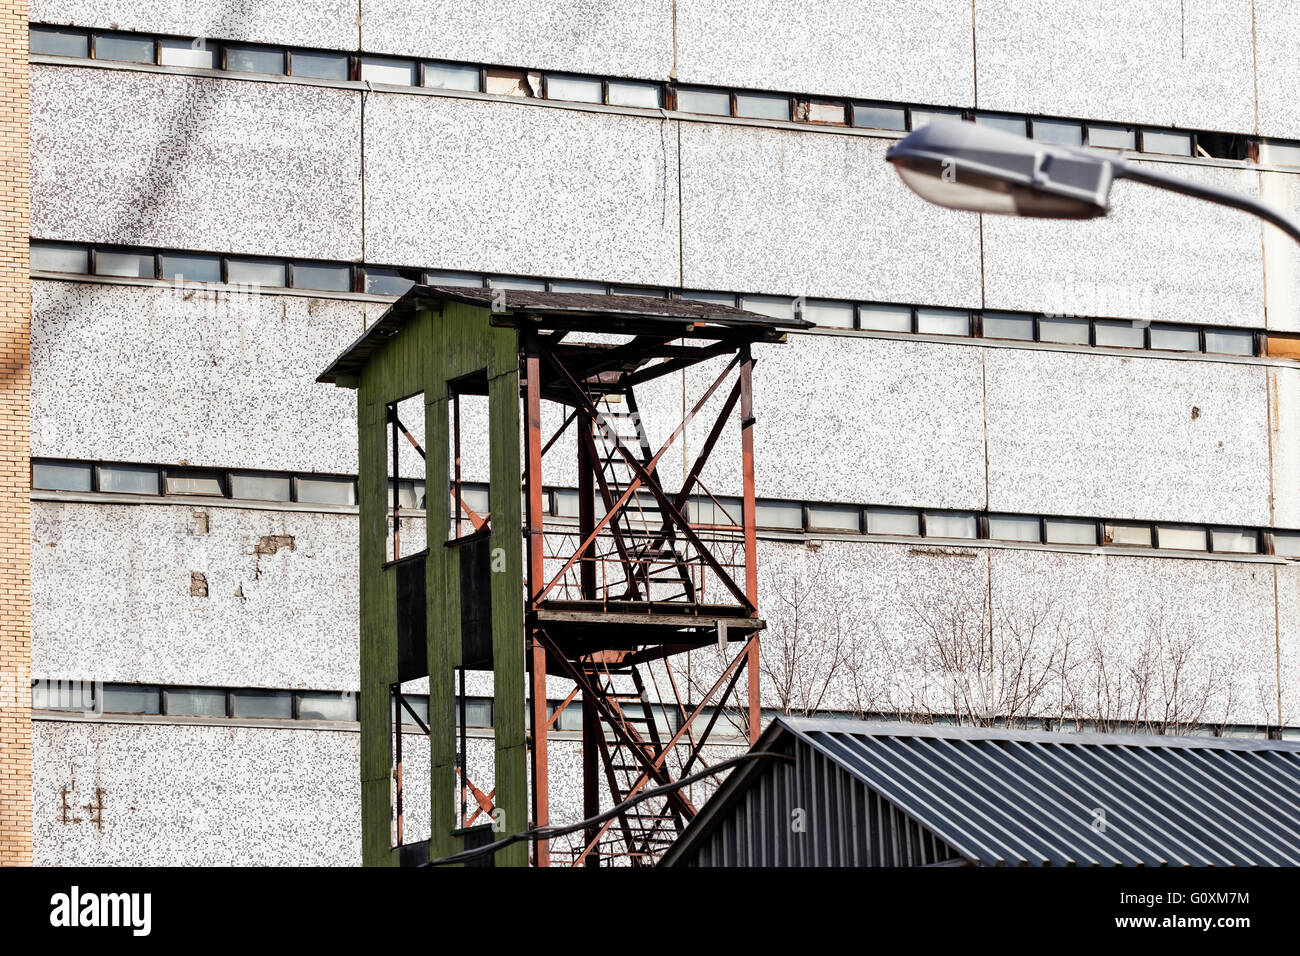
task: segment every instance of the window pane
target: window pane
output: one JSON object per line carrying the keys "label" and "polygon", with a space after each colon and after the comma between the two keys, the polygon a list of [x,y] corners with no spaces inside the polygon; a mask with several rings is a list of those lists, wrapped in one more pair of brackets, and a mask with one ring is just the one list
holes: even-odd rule
{"label": "window pane", "polygon": [[282,260],[242,258],[226,258],[227,282],[234,284],[241,284],[271,287],[287,287],[286,266]]}
{"label": "window pane", "polygon": [[1047,543],[1054,543],[1097,545],[1097,530],[1095,522],[1084,519],[1046,518],[1044,522]]}
{"label": "window pane", "polygon": [[100,59],[147,63],[155,63],[155,52],[154,41],[149,37],[117,34],[96,34],[94,40],[95,58]]}
{"label": "window pane", "polygon": [[522,96],[530,97],[534,95],[534,88],[529,75],[522,71],[492,68],[488,68],[485,72],[485,92],[497,95]]}
{"label": "window pane", "polygon": [[552,492],[553,498],[552,513],[558,517],[574,518],[579,516],[579,496],[576,490],[568,489],[556,489]]}
{"label": "window pane", "polygon": [[226,693],[223,689],[197,688],[170,688],[165,691],[168,715],[183,716],[199,716],[222,717],[226,716]]}
{"label": "window pane", "polygon": [[57,55],[83,57],[89,57],[89,38],[88,34],[70,30],[41,26],[32,26],[30,30],[30,53],[35,54]]}
{"label": "window pane", "polygon": [[[694,496],[688,500],[687,516],[693,524],[732,525],[739,526],[743,520],[743,502],[738,498],[726,497],[712,498],[705,496]],[[645,507],[648,511],[653,505],[648,503]]]}
{"label": "window pane", "polygon": [[854,102],[852,106],[852,121],[854,126],[880,129],[897,130],[907,130],[906,108],[875,104]]}
{"label": "window pane", "polygon": [[644,83],[610,80],[608,86],[608,101],[610,105],[652,108],[659,108],[661,104],[660,89],[657,83]]}
{"label": "window pane", "polygon": [[[492,700],[488,698],[467,698],[465,702],[465,710],[466,714],[465,721],[466,726],[483,727],[492,727]],[[457,706],[454,721],[459,727],[459,706]]]}
{"label": "window pane", "polygon": [[406,706],[401,706],[395,697],[392,701],[393,708],[392,713],[395,719],[399,711],[406,730],[415,730],[416,726],[411,711],[427,724],[428,720],[428,695],[408,694],[403,695]]}
{"label": "window pane", "polygon": [[[583,726],[581,699],[575,699],[561,712],[554,725],[554,729],[562,731],[581,731]],[[550,705],[550,713],[553,714],[556,705]]]}
{"label": "window pane", "polygon": [[32,243],[30,249],[30,267],[32,271],[44,271],[83,274],[89,274],[89,249],[84,246],[37,243]]}
{"label": "window pane", "polygon": [[415,284],[414,280],[403,276],[396,270],[368,268],[365,271],[365,284],[366,292],[373,294],[402,295]]}
{"label": "window pane", "polygon": [[352,478],[318,477],[298,477],[297,482],[297,500],[301,502],[349,506],[356,504],[355,491],[355,482]]}
{"label": "window pane", "polygon": [[32,707],[39,709],[93,711],[97,709],[96,685],[93,681],[70,680],[37,680],[32,688]]}
{"label": "window pane", "polygon": [[912,311],[910,307],[878,304],[863,304],[858,307],[860,328],[866,330],[898,332],[912,332]]}
{"label": "window pane", "polygon": [[97,251],[94,256],[95,264],[95,274],[113,276],[154,278],[155,273],[153,254],[145,254],[125,252]]}
{"label": "window pane", "polygon": [[528,291],[545,291],[546,287],[545,280],[523,277],[507,277],[493,276],[488,279],[489,288]]}
{"label": "window pane", "polygon": [[804,117],[809,123],[824,124],[845,125],[846,107],[844,101],[809,99],[807,103],[807,111]]}
{"label": "window pane", "polygon": [[1103,524],[1104,544],[1145,547],[1152,547],[1152,533],[1150,525],[1137,523],[1112,522]]}
{"label": "window pane", "polygon": [[475,273],[444,271],[430,271],[425,274],[425,282],[430,285],[482,288],[484,283],[483,276]]}
{"label": "window pane", "polygon": [[665,289],[645,286],[622,286],[616,285],[610,287],[610,293],[614,295],[630,295],[643,296],[661,299],[667,298],[667,292]]}
{"label": "window pane", "polygon": [[1142,137],[1142,152],[1190,156],[1192,152],[1192,137],[1190,133],[1154,130],[1143,130]]}
{"label": "window pane", "polygon": [[102,712],[109,713],[150,714],[160,714],[159,688],[155,686],[116,684],[104,684],[102,688]]}
{"label": "window pane", "polygon": [[1024,117],[1009,116],[996,114],[976,114],[975,120],[977,124],[987,126],[1023,137],[1026,136],[1026,121]]}
{"label": "window pane", "polygon": [[1094,324],[1095,328],[1095,342],[1096,346],[1135,348],[1145,348],[1145,331],[1142,326],[1132,321],[1102,320],[1096,320]]}
{"label": "window pane", "polygon": [[350,693],[304,692],[299,694],[299,719],[353,721],[357,719],[356,696]]}
{"label": "window pane", "polygon": [[168,65],[212,69],[216,69],[219,65],[218,50],[217,46],[209,46],[202,40],[161,39],[159,43],[159,62],[164,65]]}
{"label": "window pane", "polygon": [[1040,341],[1045,342],[1088,345],[1089,341],[1089,322],[1087,318],[1069,317],[1043,317],[1039,319]]}
{"label": "window pane", "polygon": [[1262,163],[1300,166],[1300,144],[1265,141],[1261,144],[1260,157]]}
{"label": "window pane", "polygon": [[98,469],[98,486],[100,491],[105,492],[159,495],[159,470],[152,466],[112,465],[100,465]]}
{"label": "window pane", "polygon": [[997,540],[1029,542],[1041,542],[1040,520],[1036,517],[1020,515],[989,515],[989,538]]}
{"label": "window pane", "polygon": [[852,329],[854,324],[854,305],[849,302],[826,300],[805,300],[802,318],[819,326]]}
{"label": "window pane", "polygon": [[348,265],[330,265],[299,263],[294,263],[292,271],[293,287],[329,291],[351,291],[351,271]]}
{"label": "window pane", "polygon": [[233,692],[233,715],[237,717],[280,718],[292,718],[292,693],[288,691],[245,689]]}
{"label": "window pane", "polygon": [[794,318],[794,300],[788,297],[774,296],[746,295],[741,297],[741,308],[746,310],[770,317],[788,319]]}
{"label": "window pane", "polygon": [[861,508],[854,505],[817,504],[808,506],[808,528],[859,532],[861,528]]}
{"label": "window pane", "polygon": [[1274,545],[1274,554],[1290,557],[1300,557],[1300,531],[1275,531],[1273,535]]}
{"label": "window pane", "polygon": [[786,502],[760,499],[756,503],[756,525],[761,528],[774,528],[792,530],[800,530],[803,526],[803,509],[801,504],[797,502]]}
{"label": "window pane", "polygon": [[984,337],[1032,341],[1034,337],[1034,318],[1030,315],[984,312],[983,317],[983,333]]}
{"label": "window pane", "polygon": [[867,508],[867,529],[869,533],[876,534],[907,535],[920,535],[920,513],[914,509],[880,508]]}
{"label": "window pane", "polygon": [[82,492],[90,492],[92,485],[91,465],[86,464],[47,462],[32,462],[32,485],[34,489]]}
{"label": "window pane", "polygon": [[550,291],[558,293],[599,294],[606,294],[607,288],[603,283],[561,280],[552,280],[549,285]]}
{"label": "window pane", "polygon": [[1077,122],[1040,119],[1034,119],[1032,123],[1033,131],[1033,139],[1044,143],[1072,146],[1082,145],[1082,124]]}
{"label": "window pane", "polygon": [[677,89],[677,110],[682,111],[714,115],[730,115],[730,96],[729,92],[698,89],[681,88]]}
{"label": "window pane", "polygon": [[159,255],[161,277],[165,279],[180,279],[198,282],[221,282],[221,260],[219,256],[164,254]]}
{"label": "window pane", "polygon": [[1206,329],[1204,333],[1206,352],[1240,355],[1253,355],[1255,351],[1254,338],[1254,333],[1248,330],[1214,329]]}
{"label": "window pane", "polygon": [[1258,532],[1252,529],[1230,528],[1215,528],[1210,531],[1212,548],[1215,552],[1252,553],[1258,553]]}
{"label": "window pane", "polygon": [[728,293],[703,292],[695,291],[683,291],[680,296],[684,300],[705,302],[718,305],[736,306],[736,296]]}
{"label": "window pane", "polygon": [[302,51],[290,51],[290,68],[293,76],[338,80],[347,80],[349,76],[349,57],[345,54]]}
{"label": "window pane", "polygon": [[1200,351],[1200,341],[1199,330],[1194,327],[1171,325],[1160,325],[1152,324],[1150,331],[1150,341],[1152,349],[1187,351]]}
{"label": "window pane", "polygon": [[227,45],[225,49],[225,65],[227,70],[281,75],[285,73],[285,56],[283,50],[273,48]]}
{"label": "window pane", "polygon": [[1157,525],[1158,548],[1200,551],[1206,550],[1206,530],[1200,527],[1185,525]]}
{"label": "window pane", "polygon": [[592,78],[550,73],[546,78],[547,98],[581,102],[598,103],[603,102],[602,80]]}
{"label": "window pane", "polygon": [[1137,146],[1136,130],[1130,127],[1094,124],[1089,124],[1087,132],[1088,138],[1088,145],[1095,147],[1136,150]]}
{"label": "window pane", "polygon": [[969,313],[963,310],[917,308],[917,331],[921,333],[965,336],[970,334],[970,320]]}
{"label": "window pane", "polygon": [[914,131],[938,119],[944,118],[961,119],[961,111],[956,109],[920,108],[911,108],[911,127]]}
{"label": "window pane", "polygon": [[743,93],[736,96],[736,116],[789,121],[791,117],[789,96],[767,94]]}
{"label": "window pane", "polygon": [[195,473],[173,472],[169,471],[166,477],[166,493],[172,495],[194,495],[223,496],[223,490],[220,476],[216,473]]}
{"label": "window pane", "polygon": [[230,476],[231,490],[231,497],[245,499],[275,501],[290,501],[290,478],[286,475],[264,475],[253,473],[232,472]]}
{"label": "window pane", "polygon": [[480,92],[480,73],[478,67],[448,63],[426,62],[424,68],[424,83],[426,87],[440,89]]}
{"label": "window pane", "polygon": [[463,505],[481,516],[490,512],[489,492],[487,485],[475,484],[463,484],[461,488],[461,497]]}
{"label": "window pane", "polygon": [[407,86],[416,85],[416,65],[414,61],[369,57],[361,57],[361,80],[378,83]]}
{"label": "window pane", "polygon": [[958,512],[925,511],[925,534],[929,537],[977,538],[976,516],[972,513]]}

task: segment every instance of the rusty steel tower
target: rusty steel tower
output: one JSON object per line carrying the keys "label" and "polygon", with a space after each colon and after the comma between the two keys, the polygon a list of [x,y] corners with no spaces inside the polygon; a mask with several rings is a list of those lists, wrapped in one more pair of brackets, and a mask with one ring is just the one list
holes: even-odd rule
{"label": "rusty steel tower", "polygon": [[[368,866],[421,862],[504,840],[502,848],[483,858],[497,865],[652,865],[697,812],[685,788],[632,799],[709,767],[705,748],[720,719],[734,720],[753,741],[759,732],[759,634],[754,465],[753,344],[783,342],[787,329],[807,326],[701,301],[418,286],[407,292],[318,379],[358,390],[361,618],[363,857]],[[538,831],[552,824],[548,731],[571,705],[581,711],[581,820],[623,803],[627,808],[555,848]],[[494,780],[469,780],[465,731],[465,673],[492,673]],[[429,841],[405,840],[402,729],[413,721],[429,738]],[[488,506],[466,500],[463,405],[486,399]],[[403,459],[414,451],[425,468],[425,542],[402,542]],[[675,375],[674,426],[654,445],[639,396]],[[428,677],[427,722],[408,705],[401,684]],[[577,486],[576,514],[561,515],[549,504],[553,488]],[[423,413],[424,441],[408,418]]]}

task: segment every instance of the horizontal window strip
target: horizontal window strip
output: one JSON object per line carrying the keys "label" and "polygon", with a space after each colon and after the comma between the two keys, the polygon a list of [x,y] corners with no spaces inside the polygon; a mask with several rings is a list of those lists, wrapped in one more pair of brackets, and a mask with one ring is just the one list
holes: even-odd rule
{"label": "horizontal window strip", "polygon": [[[948,543],[976,540],[1049,546],[1060,545],[1127,550],[1153,550],[1232,555],[1270,555],[1300,559],[1300,530],[1069,516],[940,509],[760,498],[756,502],[755,530],[801,534],[938,539]],[[356,478],[351,476],[242,469],[195,468],[66,459],[35,458],[31,460],[31,489],[35,492],[171,497],[207,497],[247,502],[251,508],[266,502],[331,506],[356,506]],[[684,515],[696,528],[740,529],[743,503],[735,496],[693,495],[688,501]],[[578,519],[580,496],[575,489],[549,488],[543,496],[544,513],[554,519]],[[421,514],[418,504],[426,497],[423,480],[398,478],[397,502],[402,512]],[[462,500],[478,513],[491,511],[487,484],[463,482]],[[656,503],[646,494],[639,506],[652,511]],[[394,483],[388,481],[391,507]],[[596,514],[604,513],[596,500]]]}
{"label": "horizontal window strip", "polygon": [[1244,161],[1300,167],[1300,140],[1274,140],[1246,134],[1121,124],[1084,119],[982,111],[942,106],[659,82],[496,65],[369,54],[41,24],[30,25],[30,52],[34,55],[87,58],[118,63],[215,70],[237,75],[270,75],[342,82],[359,82],[659,110],[830,127],[857,128],[895,134],[917,129],[939,118],[957,118],[998,127],[1047,143],[1128,151],[1154,155]]}
{"label": "horizontal window strip", "polygon": [[[121,716],[247,720],[357,722],[358,691],[272,689],[202,685],[139,684],[45,678],[31,680],[32,710],[49,715]],[[1160,733],[1159,724],[1151,721],[1107,721],[1104,725],[1090,720],[1020,717],[1007,717],[1001,723],[1014,729],[1056,732]],[[1242,724],[1203,724],[1193,732],[1208,736],[1262,739],[1289,739],[1300,737],[1300,728]],[[555,720],[551,730],[582,732],[581,697],[567,703],[549,699],[546,712]],[[465,696],[465,727],[486,729],[494,726],[493,698]],[[744,715],[740,707],[723,707],[711,737],[745,739]],[[676,703],[650,703],[650,710],[660,734],[675,734],[685,722]],[[402,709],[402,723],[411,733],[420,730],[410,711],[423,722],[428,722],[428,695],[402,693],[410,710]],[[900,721],[910,716],[898,713],[817,710],[808,714],[827,719]],[[968,723],[959,718],[924,713],[922,723],[960,726]],[[697,731],[707,724],[717,710],[706,706],[691,724]],[[763,727],[786,711],[766,706],[760,710]],[[453,721],[459,726],[460,696],[453,700]],[[685,702],[682,706],[688,714],[694,706]],[[1188,728],[1179,727],[1177,733],[1188,734]]]}
{"label": "horizontal window strip", "polygon": [[[589,281],[326,261],[34,240],[30,245],[32,273],[165,281],[188,287],[192,283],[222,284],[253,295],[264,290],[290,289],[307,293],[352,293],[397,297],[417,284],[458,287],[682,298],[737,307],[776,318],[801,318],[821,329],[892,333],[924,339],[934,337],[958,337],[1091,348],[1254,357],[1270,356],[1294,359],[1300,355],[1300,336],[1242,327],[1152,322],[1144,319],[1087,317],[1027,312],[943,308],[921,305],[626,285]],[[1270,352],[1270,337],[1279,348]]]}

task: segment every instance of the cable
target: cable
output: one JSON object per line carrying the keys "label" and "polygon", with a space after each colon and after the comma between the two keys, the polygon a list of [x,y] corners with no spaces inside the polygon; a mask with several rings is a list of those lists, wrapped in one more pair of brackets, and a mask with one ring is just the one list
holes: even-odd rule
{"label": "cable", "polygon": [[533,829],[512,835],[502,840],[477,848],[460,852],[419,864],[420,867],[442,866],[466,862],[499,850],[521,840],[550,840],[598,825],[620,814],[642,801],[674,791],[741,763],[755,758],[771,758],[793,760],[789,755],[773,752],[756,752],[752,751],[718,763],[674,782],[633,795],[603,813],[568,825]]}

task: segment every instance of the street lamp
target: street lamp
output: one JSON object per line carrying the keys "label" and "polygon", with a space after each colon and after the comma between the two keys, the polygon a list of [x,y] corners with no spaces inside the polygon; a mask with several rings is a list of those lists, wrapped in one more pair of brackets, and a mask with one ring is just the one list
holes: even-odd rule
{"label": "street lamp", "polygon": [[907,186],[927,201],[953,209],[1042,218],[1087,219],[1107,214],[1112,181],[1123,178],[1253,213],[1300,241],[1300,225],[1262,202],[1241,194],[1181,179],[1137,165],[1120,156],[1088,149],[1046,144],[991,127],[964,121],[941,119],[908,134],[885,154]]}

